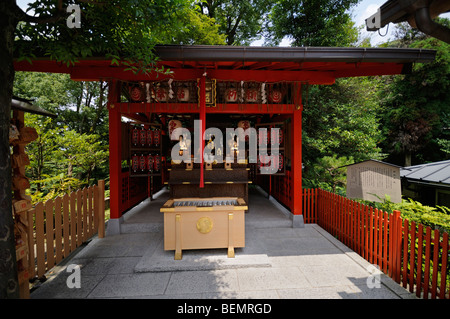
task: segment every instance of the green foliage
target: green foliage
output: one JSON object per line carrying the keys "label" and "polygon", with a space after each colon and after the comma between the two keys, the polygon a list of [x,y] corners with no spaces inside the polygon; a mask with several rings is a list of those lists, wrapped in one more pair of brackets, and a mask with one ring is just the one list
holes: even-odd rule
{"label": "green foliage", "polygon": [[358,38],[358,31],[351,19],[351,15],[348,11],[351,7],[357,4],[359,0],[320,0],[312,1],[290,0],[276,1],[271,12],[269,22],[267,25],[268,33],[271,37],[269,41],[273,44],[277,44],[286,36],[293,40],[293,46],[349,46],[357,42]]}
{"label": "green foliage", "polygon": [[103,83],[82,83],[71,81],[68,75],[18,72],[15,80],[14,93],[19,96],[34,99],[34,104],[57,114],[57,118],[53,119],[29,113],[25,113],[25,125],[35,128],[38,134],[38,139],[27,145],[27,153],[30,159],[30,165],[25,169],[31,185],[30,194],[34,203],[41,200],[45,200],[56,197],[85,186],[89,186],[96,183],[98,179],[107,179],[109,173],[108,162],[108,122],[105,116],[107,112],[104,103],[100,97]]}
{"label": "green foliage", "polygon": [[354,163],[353,158],[341,157],[337,158],[337,155],[325,156],[319,159],[314,163],[312,168],[306,171],[304,175],[305,184],[304,186],[308,188],[314,188],[319,187],[323,189],[332,191],[341,193],[346,184],[346,168],[342,166]]}
{"label": "green foliage", "polygon": [[108,171],[108,155],[107,146],[103,145],[99,136],[95,134],[81,134],[73,130],[68,130],[67,128],[51,127],[52,120],[48,118],[42,120],[40,115],[26,114],[25,125],[36,128],[39,135],[37,140],[27,145],[27,153],[30,159],[30,166],[28,166],[26,171],[27,175],[30,179],[31,189],[31,193],[37,199],[46,199],[55,197],[77,189],[83,186],[88,186],[96,183],[95,173],[99,171],[102,172],[99,177],[104,178]]}
{"label": "green foliage", "polygon": [[[450,133],[447,129],[450,124],[450,116],[449,112],[450,98],[449,92],[450,88],[450,45],[434,38],[424,36],[416,33],[403,26],[402,37],[390,45],[403,46],[407,43],[409,47],[437,50],[435,62],[425,64],[421,63],[415,64],[411,74],[387,79],[381,95],[380,103],[382,107],[383,133],[386,137],[382,147],[389,153],[403,155],[408,166],[410,157],[419,163],[442,160],[449,158],[447,142],[450,138]],[[397,164],[405,164],[405,162],[397,161]],[[450,20],[441,19],[448,24]]]}
{"label": "green foliage", "polygon": [[219,29],[220,25],[216,23],[215,19],[201,13],[198,5],[196,5],[192,8],[185,8],[185,14],[181,16],[183,27],[179,30],[167,30],[167,36],[168,40],[163,44],[181,44],[190,45],[194,44],[201,45],[222,45],[226,44],[226,34],[221,33]]}
{"label": "green foliage", "polygon": [[226,36],[226,44],[231,45],[248,45],[255,40],[258,40],[262,34],[264,25],[264,21],[274,0],[201,0],[195,2],[198,4],[200,12],[209,17],[214,19],[219,26],[219,34]]}
{"label": "green foliage", "polygon": [[[145,0],[83,1],[68,0],[63,2],[63,8],[70,4],[76,4],[80,6],[82,15],[80,28],[67,28],[66,19],[69,15],[43,23],[33,24],[24,22],[19,24],[16,31],[15,56],[28,60],[36,56],[46,56],[69,65],[76,63],[78,59],[93,56],[105,56],[112,59],[113,64],[121,64],[135,72],[168,72],[165,70],[156,68],[157,58],[152,50],[155,45],[161,43],[186,43],[215,44],[223,43],[223,39],[217,35],[217,28],[212,20],[202,18],[194,13],[194,8],[191,0]],[[51,0],[42,0],[29,3],[29,10],[33,10],[36,16],[51,17],[56,14],[55,1]]]}
{"label": "green foliage", "polygon": [[303,159],[306,171],[318,164],[317,159],[329,156],[352,158],[356,162],[371,159],[381,159],[381,149],[377,146],[382,137],[379,127],[379,119],[377,114],[379,110],[377,91],[378,82],[372,78],[357,78],[355,79],[339,79],[333,86],[315,86],[310,88],[307,101],[304,106],[303,117]]}
{"label": "green foliage", "polygon": [[382,202],[376,202],[360,200],[363,203],[386,212],[391,213],[395,210],[401,211],[401,217],[410,221],[413,221],[417,224],[422,224],[425,226],[429,226],[434,229],[438,229],[441,233],[444,232],[450,233],[450,208],[443,206],[433,207],[424,205],[421,203],[410,199],[403,199],[401,203],[393,203],[387,195]]}

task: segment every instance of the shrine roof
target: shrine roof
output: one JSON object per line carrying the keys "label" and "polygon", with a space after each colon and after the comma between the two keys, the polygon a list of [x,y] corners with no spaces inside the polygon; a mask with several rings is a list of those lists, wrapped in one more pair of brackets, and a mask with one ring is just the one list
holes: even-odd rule
{"label": "shrine roof", "polygon": [[[413,63],[424,63],[433,61],[436,53],[434,50],[394,48],[380,48],[298,47],[258,47],[186,45],[161,45],[155,47],[156,55],[160,58],[158,64],[173,71],[174,78],[180,77],[184,80],[190,78],[194,79],[206,71],[218,78],[238,80],[242,77],[246,80],[265,80],[278,73],[279,77],[274,78],[283,78],[282,73],[286,81],[309,81],[313,84],[332,84],[335,78],[361,76],[388,75],[406,73],[410,70]],[[15,62],[16,71],[33,71],[63,73],[70,73],[73,80],[89,80],[93,81],[113,78],[121,80],[140,81],[162,79],[161,75],[136,75],[129,71],[124,71],[125,67],[113,66],[109,60],[101,57],[81,59],[73,67],[44,58],[36,58],[31,65],[26,61]],[[262,77],[262,71],[267,74]]]}

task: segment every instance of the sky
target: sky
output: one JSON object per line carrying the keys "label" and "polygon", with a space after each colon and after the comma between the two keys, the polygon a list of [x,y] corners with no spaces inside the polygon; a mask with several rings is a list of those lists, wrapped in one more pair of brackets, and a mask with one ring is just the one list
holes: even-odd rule
{"label": "sky", "polygon": [[[385,42],[392,38],[394,33],[395,28],[393,24],[389,24],[389,27],[385,27],[377,32],[370,32],[366,31],[365,27],[365,19],[369,17],[376,12],[381,5],[388,0],[362,0],[357,6],[352,9],[352,14],[353,20],[357,26],[364,25],[364,28],[362,32],[362,36],[370,36],[372,46]],[[17,4],[23,9],[25,10],[28,2],[35,2],[32,0],[17,0]],[[291,41],[285,39],[281,42],[280,46],[289,46]],[[262,45],[265,40],[258,40],[260,41],[256,41],[251,45]],[[450,13],[441,15],[441,17],[445,17],[450,18]]]}

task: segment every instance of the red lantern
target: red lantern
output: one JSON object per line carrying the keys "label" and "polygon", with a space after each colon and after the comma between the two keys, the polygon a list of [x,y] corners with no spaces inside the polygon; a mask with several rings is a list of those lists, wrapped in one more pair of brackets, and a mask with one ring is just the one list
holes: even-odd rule
{"label": "red lantern", "polygon": [[147,141],[148,146],[151,146],[153,143],[153,131],[150,129],[147,130],[146,143]]}
{"label": "red lantern", "polygon": [[145,146],[145,145],[147,141],[147,136],[146,131],[143,127],[139,132],[139,139],[141,146]]}
{"label": "red lantern", "polygon": [[152,172],[154,168],[154,159],[153,155],[149,154],[147,157],[147,165],[148,171]]}
{"label": "red lantern", "polygon": [[[182,125],[181,121],[177,120],[170,120],[168,125],[169,135],[169,136],[172,140],[172,135],[173,131],[177,128],[181,128],[182,126]],[[175,140],[178,140],[178,138],[175,138]]]}
{"label": "red lantern", "polygon": [[166,102],[168,99],[168,92],[166,88],[157,87],[155,91],[155,99],[160,102]]}
{"label": "red lantern", "polygon": [[133,101],[141,101],[143,93],[140,87],[136,86],[135,86],[130,89],[130,96]]}
{"label": "red lantern", "polygon": [[139,158],[139,168],[141,171],[145,171],[147,166],[146,163],[146,156],[142,155]]}
{"label": "red lantern", "polygon": [[278,171],[283,171],[284,165],[284,158],[282,154],[279,154],[278,161]]}
{"label": "red lantern", "polygon": [[157,173],[158,172],[160,171],[161,159],[159,155],[155,155],[154,158],[154,169]]}
{"label": "red lantern", "polygon": [[135,173],[139,168],[139,156],[136,154],[135,153],[132,157],[132,169]]}
{"label": "red lantern", "polygon": [[280,103],[282,99],[282,93],[278,90],[271,90],[269,94],[269,100],[273,103]]}
{"label": "red lantern", "polygon": [[160,142],[161,135],[161,131],[158,129],[157,129],[153,131],[153,142],[155,146],[159,146]]}
{"label": "red lantern", "polygon": [[245,98],[246,102],[257,102],[258,96],[258,90],[254,89],[249,89],[245,91]]}
{"label": "red lantern", "polygon": [[189,91],[189,89],[184,87],[185,88],[181,87],[177,89],[177,97],[178,101],[182,102],[186,102],[189,101],[190,96]]}
{"label": "red lantern", "polygon": [[268,143],[269,132],[267,131],[266,135],[263,130],[260,129],[258,132],[259,141],[259,145],[265,147]]}
{"label": "red lantern", "polygon": [[[283,131],[280,129],[278,129],[278,141],[279,145],[282,145],[283,143]],[[271,130],[272,135],[271,137],[274,142],[276,138],[276,133],[274,132],[276,132],[274,129],[272,132]]]}
{"label": "red lantern", "polygon": [[[244,132],[249,128],[250,128],[250,122],[247,120],[243,120],[239,121],[237,125],[239,127],[237,128],[241,128],[245,131]],[[246,141],[250,140],[249,139],[249,135],[246,135],[245,138]]]}
{"label": "red lantern", "polygon": [[236,102],[238,97],[238,93],[236,88],[230,88],[225,91],[225,101],[228,102]]}
{"label": "red lantern", "polygon": [[134,127],[132,131],[132,143],[135,147],[136,146],[139,144],[139,131],[137,127]]}

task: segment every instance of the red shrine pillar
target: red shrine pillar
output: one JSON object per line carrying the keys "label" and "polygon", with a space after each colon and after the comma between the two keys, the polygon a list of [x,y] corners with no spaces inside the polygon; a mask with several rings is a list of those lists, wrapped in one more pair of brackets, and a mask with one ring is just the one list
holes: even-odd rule
{"label": "red shrine pillar", "polygon": [[200,94],[199,98],[200,110],[199,118],[201,122],[200,135],[198,138],[200,145],[200,180],[199,187],[204,189],[204,162],[203,158],[204,148],[204,134],[205,130],[206,112],[206,104],[205,81],[206,75],[203,75],[200,79]]}
{"label": "red shrine pillar", "polygon": [[293,227],[304,227],[304,224],[302,208],[302,113],[303,107],[300,93],[301,85],[299,89],[299,95],[297,100],[295,109],[292,115],[291,128],[291,209],[293,221]]}
{"label": "red shrine pillar", "polygon": [[120,234],[120,225],[121,221],[120,219],[122,215],[120,210],[122,194],[121,179],[121,131],[121,114],[115,104],[117,101],[117,82],[113,80],[110,84],[108,99],[109,121],[109,161],[110,183],[110,219],[108,223],[107,232],[109,234]]}

